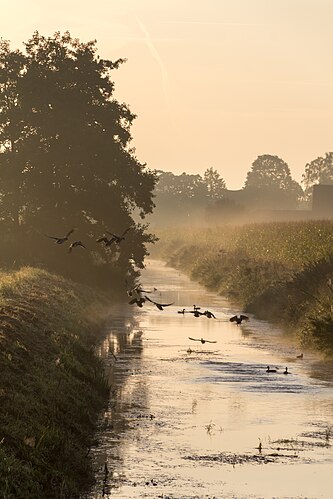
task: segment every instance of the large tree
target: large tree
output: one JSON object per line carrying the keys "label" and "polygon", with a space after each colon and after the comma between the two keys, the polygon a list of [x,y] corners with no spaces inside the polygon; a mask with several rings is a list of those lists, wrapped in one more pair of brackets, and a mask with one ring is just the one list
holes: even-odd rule
{"label": "large tree", "polygon": [[287,208],[292,208],[296,207],[303,194],[302,188],[296,181],[292,179],[289,167],[287,163],[277,156],[265,154],[260,156],[253,162],[251,171],[248,172],[244,189],[253,195],[253,199],[257,200],[259,207],[270,208],[282,207]]}
{"label": "large tree", "polygon": [[[143,219],[153,208],[152,193],[156,176],[136,158],[134,149],[130,147],[131,136],[130,130],[134,117],[127,106],[114,99],[114,85],[110,73],[125,61],[121,59],[114,62],[98,57],[95,41],[84,43],[72,38],[68,32],[47,38],[36,32],[25,44],[25,51],[11,50],[8,42],[2,41],[0,51],[0,174],[1,217],[7,229],[13,233],[37,234],[48,233],[61,233],[74,226],[78,229],[78,236],[88,242],[90,260],[128,270],[128,261],[141,267],[146,253],[145,244],[153,239],[145,230],[146,226],[134,223],[133,216],[137,212]],[[108,231],[121,233],[130,225],[132,228],[123,244],[119,244],[115,252],[95,243],[96,236]],[[48,253],[49,240],[44,237],[33,251],[42,262],[49,256],[54,263],[56,257]],[[79,258],[89,258],[82,252]]]}
{"label": "large tree", "polygon": [[302,181],[304,188],[306,198],[311,197],[313,185],[320,184],[333,184],[333,152],[325,153],[325,157],[318,157],[305,165],[305,172],[302,177]]}

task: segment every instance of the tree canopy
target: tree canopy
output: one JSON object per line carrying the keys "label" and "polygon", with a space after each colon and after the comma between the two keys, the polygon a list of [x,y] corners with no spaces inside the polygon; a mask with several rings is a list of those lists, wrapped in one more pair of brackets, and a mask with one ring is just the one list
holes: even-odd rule
{"label": "tree canopy", "polygon": [[[253,162],[251,170],[248,172],[244,189],[253,191],[253,197],[260,196],[265,204],[269,203],[274,199],[270,196],[273,196],[278,207],[279,202],[283,202],[285,207],[294,208],[297,204],[303,194],[302,188],[296,181],[292,179],[290,170],[287,163],[277,156],[265,154],[260,156]],[[276,207],[271,204],[271,208]],[[256,195],[254,194],[256,190]]]}
{"label": "tree canopy", "polygon": [[305,172],[302,177],[302,182],[304,186],[305,194],[308,199],[311,194],[313,185],[318,184],[333,184],[333,152],[325,153],[325,157],[318,157],[305,165]]}
{"label": "tree canopy", "polygon": [[[135,213],[142,218],[153,210],[152,192],[155,184],[155,174],[136,159],[135,150],[130,147],[131,137],[130,129],[135,116],[126,105],[118,102],[114,97],[114,85],[110,74],[123,63],[123,58],[114,62],[97,56],[96,40],[83,43],[68,33],[45,37],[36,32],[25,44],[25,51],[11,50],[8,41],[0,41],[0,183],[1,217],[4,225],[16,237],[24,232],[35,235],[29,239],[37,260],[54,266],[57,258],[49,248],[50,241],[39,235],[51,232],[63,233],[76,226],[78,236],[86,241],[91,250],[83,257],[83,251],[75,260],[86,258],[85,264],[102,263],[128,270],[129,262],[141,266],[146,252],[145,244],[154,238],[145,231],[146,225],[134,223]],[[113,251],[96,244],[95,237],[107,231],[122,233],[127,227],[131,227],[126,240]],[[37,237],[39,244],[32,244]]]}

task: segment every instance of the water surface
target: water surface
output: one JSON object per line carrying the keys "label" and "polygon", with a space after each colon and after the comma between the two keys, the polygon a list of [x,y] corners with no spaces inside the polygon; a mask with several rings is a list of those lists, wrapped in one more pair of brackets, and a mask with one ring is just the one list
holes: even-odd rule
{"label": "water surface", "polygon": [[[166,267],[161,262],[151,261],[141,277],[146,290],[157,288],[156,292],[149,295],[157,302],[175,304],[160,311],[150,302],[141,309],[127,304],[114,306],[112,310],[112,324],[100,352],[105,360],[112,382],[111,399],[98,433],[99,444],[92,451],[96,474],[96,486],[90,497],[149,498],[333,498],[333,399],[332,366],[305,352],[303,359],[298,359],[298,347],[285,337],[279,329],[250,316],[250,321],[239,326],[229,321],[230,316],[241,312],[221,297],[207,291],[176,270]],[[182,308],[193,309],[193,304],[212,311],[217,319],[177,314]],[[193,342],[188,337],[207,339],[218,343]],[[266,373],[266,365],[276,369],[277,373]],[[286,365],[291,374],[283,375]]]}

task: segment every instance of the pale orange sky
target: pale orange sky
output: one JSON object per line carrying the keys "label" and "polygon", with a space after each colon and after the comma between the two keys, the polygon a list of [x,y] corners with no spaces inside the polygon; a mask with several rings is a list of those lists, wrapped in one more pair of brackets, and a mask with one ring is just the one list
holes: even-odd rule
{"label": "pale orange sky", "polygon": [[293,177],[300,182],[305,163],[332,150],[333,112],[333,67],[332,60],[333,38],[333,0],[169,0],[162,3],[155,0],[114,0],[77,1],[59,0],[54,4],[44,0],[1,0],[0,37],[11,40],[12,48],[23,48],[22,42],[27,40],[35,30],[46,36],[67,30],[82,41],[97,39],[98,55],[115,60],[120,57],[129,59],[113,75],[118,100],[126,102],[137,117],[132,128],[133,141],[138,159],[150,167],[174,172],[203,173],[209,166],[218,170],[230,189],[242,188],[253,161],[261,154],[278,155],[288,163]]}

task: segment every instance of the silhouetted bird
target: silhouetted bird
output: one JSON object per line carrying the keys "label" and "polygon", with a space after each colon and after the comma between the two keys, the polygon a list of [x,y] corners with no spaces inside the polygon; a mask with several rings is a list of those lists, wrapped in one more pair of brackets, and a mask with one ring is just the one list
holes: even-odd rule
{"label": "silhouetted bird", "polygon": [[290,372],[288,372],[288,367],[286,367],[284,372],[282,373],[285,374],[290,374]]}
{"label": "silhouetted bird", "polygon": [[145,298],[141,297],[137,298],[134,298],[128,302],[130,305],[135,304],[139,307],[142,308],[143,304],[146,301]]}
{"label": "silhouetted bird", "polygon": [[124,237],[128,231],[129,231],[131,227],[128,227],[120,236],[115,234],[108,231],[105,231],[112,236],[112,243],[113,241],[116,242],[118,244],[123,240],[126,238]]}
{"label": "silhouetted bird", "polygon": [[266,371],[266,372],[271,373],[275,373],[278,371],[275,369],[271,369],[268,365]]}
{"label": "silhouetted bird", "polygon": [[248,321],[249,319],[249,317],[241,314],[240,316],[234,315],[236,316],[231,317],[230,320],[232,322],[236,322],[237,325],[241,324],[243,320]]}
{"label": "silhouetted bird", "polygon": [[301,359],[303,359],[303,353],[302,353],[298,355],[297,354],[296,358]]}
{"label": "silhouetted bird", "polygon": [[197,339],[195,338],[189,337],[190,340],[195,341],[199,341],[203,344],[207,343],[205,342],[210,343],[217,343],[217,341],[214,341],[206,340],[202,338]]}
{"label": "silhouetted bird", "polygon": [[183,309],[178,311],[178,314],[183,314],[183,316],[186,312],[185,308],[183,308]]}
{"label": "silhouetted bird", "polygon": [[149,298],[150,297],[145,296],[145,299],[154,304],[158,309],[163,311],[163,307],[165,307],[170,306],[174,304],[174,302],[166,304],[161,304],[154,301]]}
{"label": "silhouetted bird", "polygon": [[195,316],[193,317],[200,317],[202,315],[206,315],[203,313],[199,312],[199,311],[197,308],[196,310],[190,311],[188,312],[191,313]]}
{"label": "silhouetted bird", "polygon": [[200,310],[201,308],[202,307],[198,307],[195,305],[193,305],[194,311],[196,310]]}
{"label": "silhouetted bird", "polygon": [[56,244],[62,244],[68,240],[69,236],[73,233],[76,228],[72,228],[64,237],[60,237],[50,236],[46,235],[46,237],[53,239],[54,239]]}
{"label": "silhouetted bird", "polygon": [[68,252],[71,253],[73,249],[73,248],[77,247],[81,247],[85,249],[86,249],[86,248],[80,240],[76,241],[74,241],[69,247]]}
{"label": "silhouetted bird", "polygon": [[103,236],[101,237],[97,239],[96,238],[96,242],[101,243],[99,242],[104,242],[105,246],[107,247],[111,246],[111,245],[115,240],[114,238],[110,238],[110,239],[105,236]]}
{"label": "silhouetted bird", "polygon": [[209,318],[213,318],[216,319],[215,315],[211,312],[207,310],[202,314]]}

